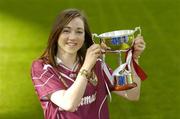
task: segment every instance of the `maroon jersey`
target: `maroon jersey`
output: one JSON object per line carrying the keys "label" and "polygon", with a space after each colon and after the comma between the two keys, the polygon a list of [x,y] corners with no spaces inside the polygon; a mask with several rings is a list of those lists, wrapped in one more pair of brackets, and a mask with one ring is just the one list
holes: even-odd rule
{"label": "maroon jersey", "polygon": [[81,66],[77,63],[73,70],[70,69],[61,63],[60,63],[56,69],[52,67],[52,66],[48,64],[43,64],[45,63],[41,60],[37,60],[33,62],[31,72],[32,81],[34,85],[35,89],[36,92],[38,96],[42,107],[44,111],[44,113],[45,119],[109,119],[109,115],[108,108],[107,100],[108,88],[111,90],[112,86],[109,80],[101,67],[101,62],[102,61],[98,60],[94,68],[94,71],[98,79],[98,81],[97,85],[93,85],[90,83],[88,83],[83,98],[82,96],[81,102],[75,112],[71,112],[65,111],[61,109],[50,100],[49,95],[56,91],[66,89],[64,83],[60,80],[59,76],[65,80],[65,81],[69,88],[73,83],[74,82],[79,71]]}

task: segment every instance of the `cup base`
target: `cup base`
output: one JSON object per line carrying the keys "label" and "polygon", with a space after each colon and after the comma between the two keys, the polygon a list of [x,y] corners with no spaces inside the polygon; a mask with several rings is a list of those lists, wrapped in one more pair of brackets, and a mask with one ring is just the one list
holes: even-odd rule
{"label": "cup base", "polygon": [[137,84],[134,82],[130,84],[126,84],[122,86],[120,85],[115,85],[113,91],[120,91],[127,90],[137,87]]}

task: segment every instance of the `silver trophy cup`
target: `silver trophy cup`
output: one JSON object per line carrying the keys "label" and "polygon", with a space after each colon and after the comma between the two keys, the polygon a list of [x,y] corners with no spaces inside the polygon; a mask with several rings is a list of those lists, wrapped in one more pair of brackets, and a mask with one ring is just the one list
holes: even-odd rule
{"label": "silver trophy cup", "polygon": [[110,48],[110,49],[106,51],[106,52],[103,56],[102,60],[105,62],[106,56],[108,54],[114,53],[118,54],[118,58],[115,59],[118,59],[118,67],[113,74],[113,81],[111,81],[114,86],[114,90],[119,91],[123,90],[127,90],[133,88],[137,86],[135,82],[133,80],[133,75],[131,69],[130,64],[132,57],[132,53],[127,53],[129,54],[128,59],[126,57],[122,57],[122,53],[124,53],[132,49],[133,43],[134,43],[134,39],[139,33],[141,36],[141,28],[139,27],[137,27],[133,30],[120,30],[103,33],[99,35],[95,34],[93,34],[93,39],[94,41],[99,43],[99,44],[103,43],[107,45],[106,46]]}

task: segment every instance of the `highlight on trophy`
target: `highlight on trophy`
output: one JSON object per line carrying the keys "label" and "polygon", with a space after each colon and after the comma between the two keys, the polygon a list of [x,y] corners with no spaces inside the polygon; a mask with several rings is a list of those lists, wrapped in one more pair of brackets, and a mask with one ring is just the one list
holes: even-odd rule
{"label": "highlight on trophy", "polygon": [[[114,66],[114,71],[111,76],[110,81],[114,86],[114,90],[117,91],[119,91],[131,89],[137,86],[137,84],[133,81],[133,77],[131,65],[132,57],[132,47],[134,42],[134,38],[139,34],[141,34],[141,28],[139,27],[137,27],[133,30],[120,30],[103,33],[99,35],[95,34],[93,34],[92,33],[94,42],[101,44],[103,43],[104,44],[109,48],[103,56],[102,59],[103,63],[108,62],[108,64],[112,65],[113,68]],[[103,71],[103,66],[102,69]]]}

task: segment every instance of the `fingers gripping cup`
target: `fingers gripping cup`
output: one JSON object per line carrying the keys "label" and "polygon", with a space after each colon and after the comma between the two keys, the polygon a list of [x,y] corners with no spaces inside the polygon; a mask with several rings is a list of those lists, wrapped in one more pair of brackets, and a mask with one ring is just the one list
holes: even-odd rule
{"label": "fingers gripping cup", "polygon": [[[132,56],[132,49],[131,51],[134,42],[134,38],[139,34],[141,34],[141,28],[139,27],[137,27],[133,30],[120,30],[103,33],[99,35],[95,34],[93,34],[93,40],[96,40],[97,43],[97,39],[100,44],[103,43],[109,48],[103,56],[103,59],[102,59],[105,63],[105,60],[106,54],[113,53],[114,53],[118,54],[119,58],[118,59],[119,65],[114,71],[112,75],[112,77],[114,78],[110,79],[112,84],[114,85],[114,90],[118,91],[131,89],[132,88],[136,87],[137,85],[133,80],[133,75],[131,71],[131,65],[130,67]],[[126,52],[128,51],[127,55],[128,56],[123,58],[121,54]],[[122,62],[123,61],[125,62]]]}

